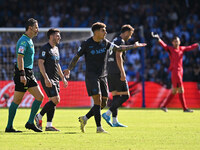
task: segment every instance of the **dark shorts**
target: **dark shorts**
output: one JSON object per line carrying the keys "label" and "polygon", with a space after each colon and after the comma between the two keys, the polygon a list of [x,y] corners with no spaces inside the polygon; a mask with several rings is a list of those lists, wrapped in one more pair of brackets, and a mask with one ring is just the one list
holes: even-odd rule
{"label": "dark shorts", "polygon": [[24,92],[26,92],[28,88],[38,86],[37,81],[35,77],[32,69],[29,69],[25,68],[25,72],[27,81],[27,83],[24,87],[24,85],[21,81],[20,83],[20,78],[19,71],[17,67],[15,67],[14,79],[15,87],[15,91]]}
{"label": "dark shorts", "polygon": [[87,91],[89,96],[91,96],[95,95],[100,94],[104,97],[108,97],[108,91],[107,82],[107,78],[105,77],[86,77],[85,80]]}
{"label": "dark shorts", "polygon": [[121,81],[120,78],[121,78],[120,74],[108,74],[108,84],[109,90],[110,92],[114,91],[121,92],[125,92],[129,90],[127,81],[125,80],[126,81]]}
{"label": "dark shorts", "polygon": [[45,83],[43,79],[41,79],[41,83],[44,90],[48,97],[51,97],[58,96],[60,91],[59,81],[55,81],[51,80],[52,82],[52,87],[48,88],[50,87],[46,87]]}

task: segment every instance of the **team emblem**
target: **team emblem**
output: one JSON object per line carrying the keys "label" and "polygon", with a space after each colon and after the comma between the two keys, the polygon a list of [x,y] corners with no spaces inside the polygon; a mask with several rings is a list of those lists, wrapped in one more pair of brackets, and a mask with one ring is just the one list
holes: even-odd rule
{"label": "team emblem", "polygon": [[18,53],[24,53],[25,47],[21,46],[20,46],[18,50]]}
{"label": "team emblem", "polygon": [[45,51],[42,51],[42,56],[44,57],[46,53]]}

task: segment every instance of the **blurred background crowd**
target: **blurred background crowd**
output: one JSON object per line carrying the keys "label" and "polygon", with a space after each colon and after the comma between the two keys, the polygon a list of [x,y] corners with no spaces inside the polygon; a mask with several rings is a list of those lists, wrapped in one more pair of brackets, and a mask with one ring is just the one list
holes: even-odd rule
{"label": "blurred background crowd", "polygon": [[[90,27],[95,22],[100,21],[106,24],[108,33],[114,33],[118,34],[122,25],[127,24],[131,24],[135,29],[135,33],[128,43],[132,44],[136,41],[141,41],[141,36],[139,33],[141,25],[144,30],[144,40],[148,45],[145,49],[145,80],[156,82],[170,88],[170,72],[168,72],[169,62],[169,57],[167,52],[158,44],[157,40],[153,39],[150,35],[151,31],[158,33],[163,40],[168,44],[171,45],[171,41],[174,35],[181,37],[181,45],[189,45],[200,41],[200,4],[198,0],[113,0],[97,0],[93,1],[89,0],[56,0],[58,1],[50,0],[29,0],[0,0],[0,27],[24,27],[24,23],[26,19],[32,17],[38,20],[39,24],[39,27]],[[198,49],[193,51],[185,53],[183,59],[184,75],[183,81],[191,81],[200,82],[200,52]],[[1,69],[0,80],[11,80],[12,78],[11,66],[15,60],[15,46],[2,46],[2,41],[7,40],[0,36],[0,67]],[[127,52],[125,66],[128,81],[141,81],[141,52],[139,49]],[[65,69],[73,57],[76,53],[81,41],[74,41],[60,44],[61,67]],[[84,63],[84,58],[81,58],[76,68],[72,71],[71,80],[84,80],[84,72],[85,68]],[[39,72],[37,65],[37,61],[35,61],[35,65],[36,77]],[[38,60],[38,52],[40,47],[36,47],[36,52],[35,59]],[[9,42],[13,44],[12,41]]]}

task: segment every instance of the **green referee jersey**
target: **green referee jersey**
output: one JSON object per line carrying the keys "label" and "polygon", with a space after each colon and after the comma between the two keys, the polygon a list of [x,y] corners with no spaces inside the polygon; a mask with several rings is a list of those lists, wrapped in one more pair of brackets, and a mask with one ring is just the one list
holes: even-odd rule
{"label": "green referee jersey", "polygon": [[[16,47],[16,53],[18,58],[18,55],[22,55],[24,56],[23,60],[24,58],[24,68],[27,68],[32,69],[33,67],[34,59],[34,55],[35,51],[34,46],[32,39],[31,40],[28,36],[27,37],[24,33],[18,41]],[[17,66],[18,68],[18,63]]]}

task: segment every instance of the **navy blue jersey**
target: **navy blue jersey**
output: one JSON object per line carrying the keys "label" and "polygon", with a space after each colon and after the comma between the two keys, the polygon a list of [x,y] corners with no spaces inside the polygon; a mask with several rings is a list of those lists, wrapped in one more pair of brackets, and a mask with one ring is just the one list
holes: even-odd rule
{"label": "navy blue jersey", "polygon": [[[112,51],[110,51],[108,58],[108,72],[109,74],[113,74],[120,73],[119,67],[118,67],[116,59],[116,52]],[[120,45],[125,45],[125,41],[119,36],[120,37],[116,37],[113,41],[113,43],[119,46]],[[125,58],[125,54],[127,53],[123,52],[122,57],[124,62]]]}
{"label": "navy blue jersey", "polygon": [[86,77],[103,77],[107,76],[107,66],[108,52],[111,51],[112,51],[113,47],[116,46],[106,39],[103,39],[103,40],[99,42],[95,42],[92,37],[86,40],[87,41],[82,42],[81,46],[79,47],[77,55],[80,56],[84,55],[85,56],[86,68]]}
{"label": "navy blue jersey", "polygon": [[[60,57],[59,54],[59,50],[57,46],[52,47],[49,43],[45,44],[40,50],[39,55],[39,59],[43,59],[44,61],[44,66],[47,74],[49,78],[50,79],[55,81],[59,81],[58,66]],[[43,78],[42,74],[41,77]]]}

